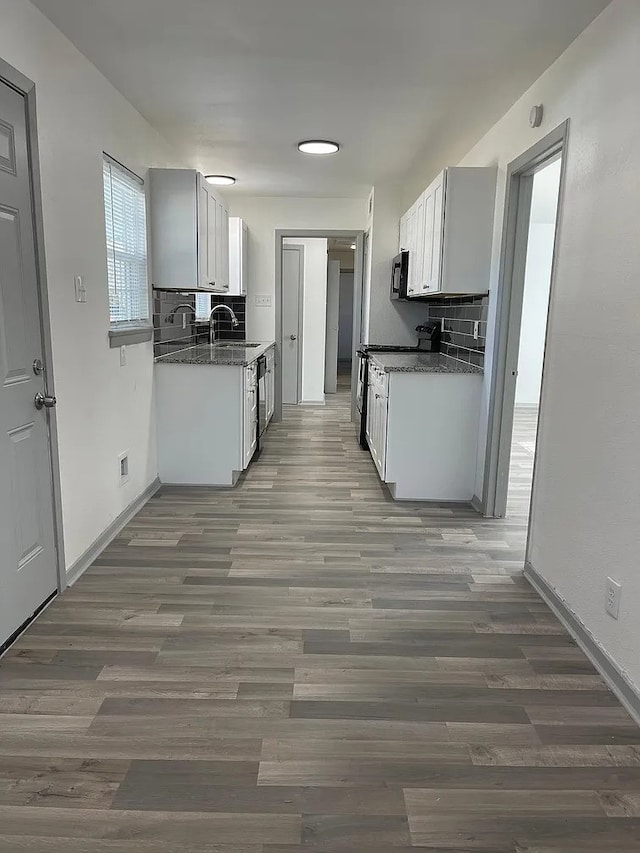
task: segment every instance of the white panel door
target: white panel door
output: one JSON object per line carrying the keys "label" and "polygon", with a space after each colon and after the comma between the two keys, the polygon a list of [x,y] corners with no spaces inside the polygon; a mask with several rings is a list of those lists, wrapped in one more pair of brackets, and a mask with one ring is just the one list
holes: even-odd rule
{"label": "white panel door", "polygon": [[303,247],[283,246],[282,259],[282,403],[297,404],[301,401],[301,365],[300,361],[301,347],[301,310],[304,251]]}
{"label": "white panel door", "polygon": [[22,95],[0,82],[0,646],[28,620],[58,586],[47,409],[36,410],[34,397],[45,392],[44,376],[34,373],[34,359],[43,359],[35,252],[30,172],[27,143],[25,101]]}

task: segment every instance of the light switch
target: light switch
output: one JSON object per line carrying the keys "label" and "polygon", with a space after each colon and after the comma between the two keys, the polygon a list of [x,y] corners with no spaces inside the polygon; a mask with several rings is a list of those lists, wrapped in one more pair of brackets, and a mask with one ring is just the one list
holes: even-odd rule
{"label": "light switch", "polygon": [[126,346],[122,345],[124,346],[120,346],[120,366],[122,367],[126,366],[127,361],[126,350]]}
{"label": "light switch", "polygon": [[86,303],[86,289],[84,283],[83,276],[78,275],[74,277],[75,301],[79,303]]}
{"label": "light switch", "polygon": [[255,295],[255,305],[259,307],[272,307],[272,299],[271,295]]}

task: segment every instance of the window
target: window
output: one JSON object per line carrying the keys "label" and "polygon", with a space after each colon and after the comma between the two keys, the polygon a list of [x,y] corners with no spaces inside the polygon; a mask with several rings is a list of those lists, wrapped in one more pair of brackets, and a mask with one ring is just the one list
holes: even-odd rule
{"label": "window", "polygon": [[128,331],[133,327],[149,327],[149,299],[147,273],[147,243],[145,197],[143,181],[105,155],[103,162],[103,173],[107,258],[108,287],[111,335],[118,330]]}

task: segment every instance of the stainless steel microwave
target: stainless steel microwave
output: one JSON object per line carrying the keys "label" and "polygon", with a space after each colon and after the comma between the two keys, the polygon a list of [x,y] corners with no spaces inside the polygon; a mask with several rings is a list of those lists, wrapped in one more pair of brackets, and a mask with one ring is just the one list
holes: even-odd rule
{"label": "stainless steel microwave", "polygon": [[409,256],[408,250],[403,250],[394,258],[392,263],[391,286],[390,297],[394,300],[407,298],[408,278]]}

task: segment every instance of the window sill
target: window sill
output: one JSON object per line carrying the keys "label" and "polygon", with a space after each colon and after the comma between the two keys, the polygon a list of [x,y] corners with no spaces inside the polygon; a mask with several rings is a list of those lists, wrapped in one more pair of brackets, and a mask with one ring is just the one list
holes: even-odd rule
{"label": "window sill", "polygon": [[135,325],[111,328],[108,332],[110,349],[126,345],[131,345],[150,341],[153,336],[153,326],[146,325]]}

